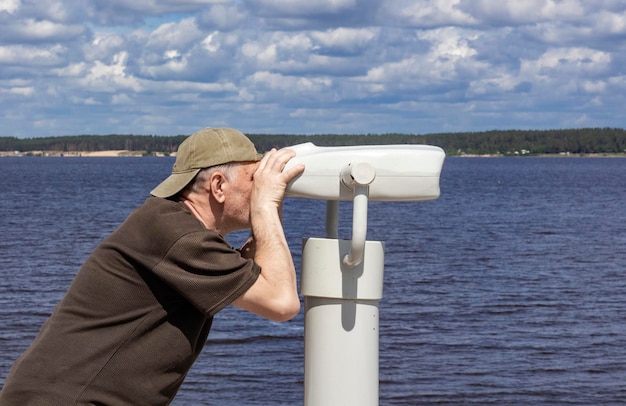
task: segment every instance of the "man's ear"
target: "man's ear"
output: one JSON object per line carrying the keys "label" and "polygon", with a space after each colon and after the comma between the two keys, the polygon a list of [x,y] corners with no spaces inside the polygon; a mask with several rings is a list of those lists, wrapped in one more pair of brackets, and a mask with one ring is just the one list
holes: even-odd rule
{"label": "man's ear", "polygon": [[222,173],[218,172],[214,172],[210,177],[209,182],[209,186],[210,188],[209,192],[218,203],[224,203],[225,199],[225,195],[224,191],[227,186],[227,181],[225,177]]}

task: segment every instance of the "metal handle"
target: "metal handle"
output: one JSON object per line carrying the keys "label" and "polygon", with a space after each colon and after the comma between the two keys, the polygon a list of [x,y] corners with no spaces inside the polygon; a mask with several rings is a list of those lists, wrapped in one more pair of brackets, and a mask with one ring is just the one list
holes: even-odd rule
{"label": "metal handle", "polygon": [[362,262],[366,239],[367,229],[367,218],[369,185],[373,182],[376,176],[375,168],[367,163],[362,162],[353,165],[351,164],[343,168],[341,175],[343,184],[347,187],[354,190],[353,209],[353,227],[350,251],[343,259],[344,265],[351,267],[357,266]]}

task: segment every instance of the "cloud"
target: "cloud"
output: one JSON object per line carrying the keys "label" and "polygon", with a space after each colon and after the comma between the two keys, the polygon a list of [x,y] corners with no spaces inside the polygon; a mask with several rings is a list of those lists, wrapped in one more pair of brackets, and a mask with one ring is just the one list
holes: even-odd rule
{"label": "cloud", "polygon": [[0,0],[0,12],[5,12],[9,14],[12,14],[19,8],[20,4],[19,0]]}
{"label": "cloud", "polygon": [[460,0],[434,0],[416,1],[404,0],[397,3],[393,2],[386,2],[386,12],[390,20],[395,21],[404,26],[420,28],[428,28],[448,26],[470,26],[474,25],[478,22],[474,16],[464,8]]}
{"label": "cloud", "polygon": [[327,0],[315,2],[300,0],[76,0],[70,3],[59,0],[0,0],[0,135],[28,136],[35,131],[41,135],[82,134],[89,133],[184,134],[209,125],[227,125],[253,132],[298,133],[339,133],[475,131],[497,128],[556,128],[581,123],[588,126],[624,126],[623,106],[626,98],[626,4],[620,1],[544,0],[513,1],[461,0]]}
{"label": "cloud", "polygon": [[67,49],[60,45],[55,45],[48,49],[25,45],[10,45],[8,46],[0,46],[0,63],[8,67],[14,66],[27,67],[31,66],[41,68],[41,67],[58,66],[65,60],[64,55]]}
{"label": "cloud", "polygon": [[377,28],[338,28],[336,29],[328,29],[322,32],[317,31],[311,32],[311,39],[313,42],[313,52],[329,55],[357,55],[365,51],[368,47],[375,46],[374,41],[379,35],[380,30]]}
{"label": "cloud", "polygon": [[569,21],[573,22],[585,17],[586,10],[583,2],[579,0],[544,0],[506,1],[495,4],[488,0],[464,0],[458,5],[461,9],[470,11],[477,19],[483,23],[493,24],[496,23],[508,25],[519,25],[534,24],[549,21]]}

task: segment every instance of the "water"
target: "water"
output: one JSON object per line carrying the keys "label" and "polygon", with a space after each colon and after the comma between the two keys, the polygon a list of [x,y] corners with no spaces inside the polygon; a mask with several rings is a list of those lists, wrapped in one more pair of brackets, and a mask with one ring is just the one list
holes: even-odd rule
{"label": "water", "polygon": [[[611,405],[626,404],[626,276],[626,159],[503,158],[499,159],[449,158],[445,164],[441,182],[442,196],[438,201],[415,203],[370,203],[368,239],[386,242],[384,298],[380,309],[380,405]],[[90,251],[124,219],[170,171],[172,158],[24,158],[0,158],[0,371],[1,384],[12,362],[28,345]],[[297,405],[303,403],[303,315],[287,323],[274,323],[229,307],[218,315],[206,346],[173,405]],[[298,266],[302,236],[324,236],[325,202],[288,199],[285,208],[286,233]],[[341,204],[341,237],[349,237],[350,205]],[[232,236],[233,245],[244,239],[242,233]]]}

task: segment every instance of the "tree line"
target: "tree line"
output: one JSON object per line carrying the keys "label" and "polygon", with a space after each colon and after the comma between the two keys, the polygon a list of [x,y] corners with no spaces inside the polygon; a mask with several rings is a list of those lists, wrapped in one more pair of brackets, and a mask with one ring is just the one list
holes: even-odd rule
{"label": "tree line", "polygon": [[[306,142],[311,142],[319,146],[381,145],[392,144],[424,144],[438,146],[445,150],[447,155],[477,154],[511,155],[526,154],[530,155],[549,154],[626,154],[626,130],[615,128],[585,128],[581,129],[538,130],[497,130],[481,132],[468,132],[424,134],[400,134],[396,133],[378,134],[328,134],[306,135],[280,134],[247,134],[260,152]],[[116,135],[84,135],[32,138],[0,137],[0,151],[46,151],[69,152],[116,150],[141,151],[146,155],[161,153],[167,155],[174,152],[187,135],[168,136],[148,135]]]}

